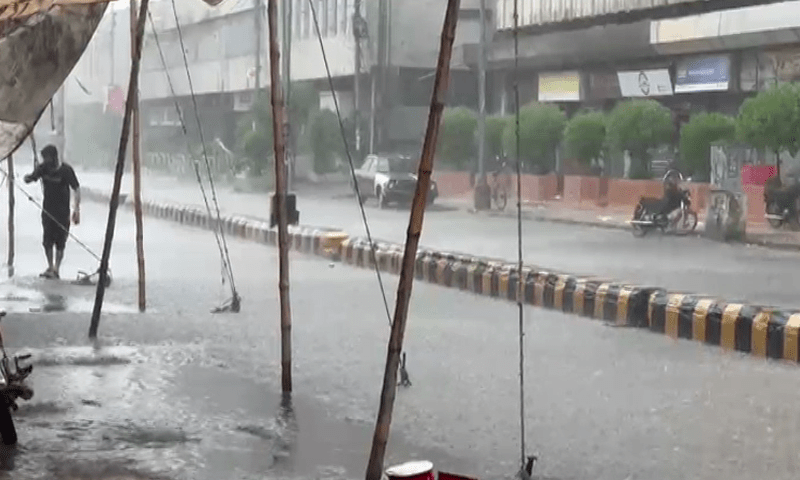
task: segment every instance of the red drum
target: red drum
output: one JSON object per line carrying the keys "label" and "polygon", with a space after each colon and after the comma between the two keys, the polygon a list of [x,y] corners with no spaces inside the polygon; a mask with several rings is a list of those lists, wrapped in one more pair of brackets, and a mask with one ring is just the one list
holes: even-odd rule
{"label": "red drum", "polygon": [[385,473],[389,480],[435,480],[432,463],[428,461],[412,461],[387,468]]}

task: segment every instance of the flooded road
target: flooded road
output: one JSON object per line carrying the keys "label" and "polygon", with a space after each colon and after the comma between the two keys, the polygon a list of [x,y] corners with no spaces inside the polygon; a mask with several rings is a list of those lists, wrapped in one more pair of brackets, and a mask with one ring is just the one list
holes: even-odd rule
{"label": "flooded road", "polygon": [[[276,250],[230,238],[232,267],[243,303],[240,314],[210,314],[231,292],[221,283],[218,251],[212,233],[145,219],[148,313],[131,313],[136,301],[136,265],[131,212],[121,210],[111,264],[115,279],[107,294],[108,310],[101,319],[99,346],[86,341],[94,288],[38,280],[44,261],[40,248],[38,214],[26,203],[20,206],[18,231],[16,277],[4,283],[2,307],[13,311],[1,322],[8,347],[33,353],[35,397],[16,414],[21,445],[13,452],[3,452],[1,479],[230,479],[345,480],[363,478],[378,400],[389,331],[374,273],[291,254],[295,394],[290,416],[281,404]],[[800,469],[796,443],[800,415],[792,402],[800,386],[797,368],[635,330],[608,328],[597,322],[526,308],[527,439],[530,451],[540,456],[537,472],[552,480],[792,479]],[[516,472],[519,446],[517,327],[516,306],[427,284],[414,284],[406,344],[412,387],[398,392],[387,463],[429,458],[437,468],[490,480],[508,478]],[[87,202],[75,234],[99,252],[106,215],[104,207]],[[70,241],[62,273],[64,280],[97,267],[93,258]],[[393,301],[397,277],[386,277],[389,299]],[[56,294],[64,300],[41,301]]]}

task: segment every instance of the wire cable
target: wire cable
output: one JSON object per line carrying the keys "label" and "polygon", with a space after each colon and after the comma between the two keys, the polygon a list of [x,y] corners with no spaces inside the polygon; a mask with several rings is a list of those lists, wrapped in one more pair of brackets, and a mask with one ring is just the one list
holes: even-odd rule
{"label": "wire cable", "polygon": [[[216,222],[213,231],[220,254],[222,266],[222,284],[227,280],[231,288],[232,297],[229,302],[232,311],[238,311],[240,300],[236,287],[227,244],[221,222],[221,214],[217,198],[202,128],[200,120],[187,57],[186,56],[182,33],[174,0],[172,4],[172,10],[181,47],[183,54],[184,66],[187,76],[202,148],[202,153],[207,168],[212,196],[216,210]],[[176,93],[157,31],[150,11],[148,11],[148,17],[159,54],[167,79],[169,87],[182,131],[187,141],[187,148],[191,149],[188,138],[188,131],[183,114],[177,101]],[[203,182],[198,160],[194,160],[194,170],[208,215],[213,219],[214,215]],[[220,311],[225,308],[219,308],[215,311]]]}
{"label": "wire cable", "polygon": [[[356,175],[355,168],[346,133],[336,92],[334,87],[333,80],[318,20],[316,9],[313,0],[308,0],[326,72],[327,79],[333,100],[342,139],[344,146],[357,199],[369,245],[374,268],[379,286],[386,315],[390,328],[393,323],[385,288],[377,259],[375,244],[373,240]],[[406,367],[406,352],[403,350],[400,368],[400,384],[405,387],[412,386]],[[354,77],[358,82],[358,71]]]}
{"label": "wire cable", "polygon": [[[40,203],[23,188],[19,184],[16,180],[13,182],[9,182],[9,184],[13,183],[14,187],[18,189],[27,199],[36,205],[39,210],[47,216],[62,230],[88,253],[100,263],[101,258],[84,243],[79,239],[54,217],[51,213],[44,209],[43,205]],[[4,174],[4,181],[9,178],[9,174],[4,169],[0,168],[0,173]]]}
{"label": "wire cable", "polygon": [[338,101],[338,97],[334,88],[333,81],[320,29],[316,10],[313,0],[308,0],[311,9],[312,17],[322,53],[322,57],[326,70],[327,78],[337,116],[341,136],[343,141],[360,210],[367,237],[369,243],[376,274],[380,288],[387,317],[390,327],[392,324],[392,319],[384,286],[381,273],[378,264],[376,256],[376,251],[369,226],[365,209],[363,205],[363,200],[355,173],[355,169]]}
{"label": "wire cable", "polygon": [[522,279],[523,271],[523,247],[522,224],[521,166],[520,147],[520,111],[519,88],[519,43],[518,39],[519,21],[518,0],[514,0],[513,13],[513,29],[514,63],[513,71],[514,85],[515,117],[515,138],[517,198],[517,213],[518,283],[517,302],[519,315],[518,320],[519,352],[519,403],[520,425],[520,451],[521,473],[526,467],[526,433],[525,410],[525,365],[524,342],[525,331],[524,324],[524,312],[523,297],[520,293],[523,283]]}

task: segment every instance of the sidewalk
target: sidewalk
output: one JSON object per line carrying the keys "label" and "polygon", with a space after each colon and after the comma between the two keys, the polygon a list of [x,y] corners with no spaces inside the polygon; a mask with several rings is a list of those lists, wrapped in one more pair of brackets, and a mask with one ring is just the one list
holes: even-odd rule
{"label": "sidewalk", "polygon": [[[630,208],[617,206],[600,207],[589,203],[579,204],[566,204],[560,201],[523,204],[522,218],[527,220],[627,230],[631,228],[628,222],[632,213]],[[205,208],[202,194],[193,176],[181,179],[155,172],[146,172],[143,183],[143,198],[148,200],[188,205]],[[250,193],[236,191],[230,184],[219,182],[216,186],[217,198],[222,214],[234,214],[259,219],[268,218],[270,201],[268,193]],[[747,223],[747,244],[787,250],[800,250],[800,232],[772,229],[767,223]],[[349,187],[341,182],[297,185],[296,190],[304,196],[327,201],[338,198],[346,198],[349,194]],[[436,203],[450,208],[479,215],[516,218],[516,199],[510,199],[504,211],[475,212],[472,197],[440,198]],[[83,170],[78,172],[83,185],[94,190],[110,192],[112,172]],[[132,177],[126,174],[121,191],[124,196],[132,191]],[[698,213],[698,225],[694,235],[701,235],[704,229],[705,212]],[[206,181],[205,186],[209,204],[214,208],[212,194]],[[346,225],[335,225],[342,228]]]}
{"label": "sidewalk", "polygon": [[[631,228],[629,222],[632,212],[630,207],[622,206],[612,206],[602,207],[588,203],[580,204],[570,204],[555,200],[553,201],[532,203],[528,202],[523,203],[523,218],[529,220],[591,226],[605,228],[627,230]],[[775,230],[766,223],[758,223],[748,222],[746,232],[747,238],[746,243],[750,245],[758,245],[771,248],[790,250],[800,250],[800,232],[794,232],[786,230]],[[472,198],[462,198],[444,198],[440,202],[476,214],[514,218],[517,216],[516,203],[512,198],[504,211],[476,212],[473,206]],[[697,236],[702,235],[705,225],[705,211],[699,211],[698,216],[698,225],[693,235]]]}

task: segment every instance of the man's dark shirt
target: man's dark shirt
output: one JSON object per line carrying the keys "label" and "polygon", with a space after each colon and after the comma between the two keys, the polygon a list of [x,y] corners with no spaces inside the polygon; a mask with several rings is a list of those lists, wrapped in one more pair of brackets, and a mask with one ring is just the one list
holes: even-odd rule
{"label": "man's dark shirt", "polygon": [[76,189],[80,186],[76,175],[71,166],[65,163],[61,163],[59,167],[53,170],[43,163],[36,167],[31,176],[33,182],[41,178],[44,186],[44,197],[43,206],[44,210],[52,215],[60,221],[69,221],[71,193],[69,188]]}

